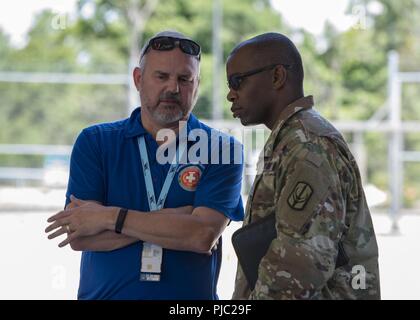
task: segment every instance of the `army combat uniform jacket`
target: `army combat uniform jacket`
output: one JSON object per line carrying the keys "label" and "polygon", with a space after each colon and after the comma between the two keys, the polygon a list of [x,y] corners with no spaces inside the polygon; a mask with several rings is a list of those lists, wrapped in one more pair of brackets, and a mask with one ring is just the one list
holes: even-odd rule
{"label": "army combat uniform jacket", "polygon": [[264,148],[257,166],[258,173],[248,199],[244,224],[252,223],[275,212],[277,236],[271,243],[259,266],[258,277],[254,290],[250,289],[239,263],[237,272],[233,299],[380,299],[378,256],[378,248],[370,213],[366,201],[357,165],[344,139],[339,132],[314,109],[312,95],[297,100],[284,109]]}

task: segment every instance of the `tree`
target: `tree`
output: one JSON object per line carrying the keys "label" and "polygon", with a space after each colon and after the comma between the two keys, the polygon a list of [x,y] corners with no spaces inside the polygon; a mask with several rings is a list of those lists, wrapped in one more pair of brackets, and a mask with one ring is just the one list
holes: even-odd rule
{"label": "tree", "polygon": [[[211,1],[177,0],[144,1],[136,0],[124,1],[108,0],[82,0],[78,2],[76,16],[73,21],[67,16],[65,29],[53,28],[52,23],[55,16],[51,11],[45,11],[38,15],[28,35],[28,42],[23,48],[17,49],[10,46],[5,35],[0,34],[0,52],[10,52],[2,56],[2,70],[54,72],[103,73],[128,73],[133,68],[128,66],[130,58],[134,56],[137,63],[139,49],[147,38],[164,29],[176,29],[196,39],[202,46],[201,94],[195,110],[200,117],[209,117],[211,113],[212,95],[212,80],[211,26],[212,8]],[[0,87],[2,94],[0,105],[2,112],[0,143],[21,143],[72,144],[79,130],[84,127],[97,122],[118,120],[126,115],[127,96],[125,86],[78,85],[2,83]],[[222,37],[225,58],[234,44],[256,33],[281,28],[281,21],[278,14],[272,10],[268,0],[234,0],[224,2],[224,27]],[[225,103],[226,114],[230,116],[227,103]],[[220,80],[225,79],[225,74],[220,74]]]}

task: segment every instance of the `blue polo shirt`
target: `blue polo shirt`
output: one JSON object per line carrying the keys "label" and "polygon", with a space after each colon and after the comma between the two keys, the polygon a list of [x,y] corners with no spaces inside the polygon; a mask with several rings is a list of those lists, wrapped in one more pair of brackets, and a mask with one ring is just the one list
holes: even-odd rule
{"label": "blue polo shirt", "polygon": [[[156,157],[158,145],[151,135],[141,125],[140,108],[136,108],[128,119],[112,123],[100,124],[84,129],[78,137],[72,151],[69,182],[66,197],[66,205],[71,194],[81,199],[98,201],[107,206],[117,206],[145,212],[150,211],[146,195],[146,189],[137,140],[138,136],[145,136],[156,198],[158,197],[171,164],[158,164]],[[141,254],[144,242],[140,241],[126,247],[108,252],[98,252],[86,251],[82,253],[78,299],[166,299],[170,300],[183,299],[218,299],[216,289],[221,263],[221,243],[211,256],[191,252],[163,249],[161,282],[148,282],[140,281]],[[196,207],[205,206],[219,211],[231,220],[238,221],[243,219],[244,211],[240,194],[243,165],[233,159],[233,149],[239,145],[232,137],[228,137],[230,151],[230,164],[208,164],[189,163],[180,165],[169,190],[164,207],[173,208],[189,205]],[[210,137],[216,131],[200,122],[192,113],[187,123],[187,132],[196,129],[203,129],[208,135],[209,150],[208,157],[214,156],[215,145]],[[188,177],[182,174],[189,171],[188,167],[198,168],[202,175],[194,190],[188,184]],[[223,139],[219,138],[219,150],[223,149]],[[195,142],[188,142],[188,149],[193,146]]]}

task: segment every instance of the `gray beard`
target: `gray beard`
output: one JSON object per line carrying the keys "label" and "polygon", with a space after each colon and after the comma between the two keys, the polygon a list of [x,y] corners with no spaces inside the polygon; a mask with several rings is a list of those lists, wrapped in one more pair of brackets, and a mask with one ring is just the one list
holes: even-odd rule
{"label": "gray beard", "polygon": [[165,108],[165,109],[169,109],[169,112],[159,112],[161,111],[155,109],[153,110],[148,109],[150,113],[154,119],[154,120],[163,125],[170,124],[178,121],[182,119],[184,115],[182,111],[178,106],[176,109],[169,108]]}

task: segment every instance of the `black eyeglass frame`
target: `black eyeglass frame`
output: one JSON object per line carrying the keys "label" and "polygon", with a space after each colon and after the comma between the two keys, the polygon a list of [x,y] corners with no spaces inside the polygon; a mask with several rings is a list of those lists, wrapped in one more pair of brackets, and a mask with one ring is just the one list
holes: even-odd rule
{"label": "black eyeglass frame", "polygon": [[277,64],[273,64],[256,69],[251,70],[246,72],[234,74],[229,77],[227,83],[228,81],[228,87],[231,89],[236,91],[239,90],[241,84],[244,78],[260,73],[264,71],[270,70],[279,65],[282,65],[285,69],[289,69],[292,65],[293,64],[289,64],[275,63]]}
{"label": "black eyeglass frame", "polygon": [[[199,61],[201,58],[201,48],[199,44],[192,40],[188,39],[183,39],[175,37],[167,36],[162,36],[150,39],[141,56],[140,61],[151,48],[158,51],[168,51],[172,50],[176,47],[179,47],[181,51],[186,54],[191,55],[197,57]],[[159,47],[159,41],[163,41],[161,40],[166,40],[165,47]]]}

